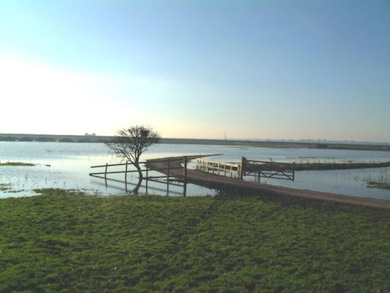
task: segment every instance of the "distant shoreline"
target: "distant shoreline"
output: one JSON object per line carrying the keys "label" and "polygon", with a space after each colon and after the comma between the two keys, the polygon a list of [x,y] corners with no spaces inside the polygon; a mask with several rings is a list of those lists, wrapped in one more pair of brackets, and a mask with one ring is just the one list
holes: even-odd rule
{"label": "distant shoreline", "polygon": [[[255,147],[289,148],[306,148],[329,149],[361,150],[382,151],[390,151],[390,144],[382,143],[371,143],[349,142],[316,141],[298,141],[262,140],[244,140],[200,139],[178,138],[162,138],[160,143],[171,144],[191,144],[214,145],[229,145]],[[92,134],[86,135],[60,135],[38,134],[22,134],[0,133],[0,141],[20,141],[53,142],[64,142],[87,143],[102,143],[109,142],[113,136],[101,136]]]}

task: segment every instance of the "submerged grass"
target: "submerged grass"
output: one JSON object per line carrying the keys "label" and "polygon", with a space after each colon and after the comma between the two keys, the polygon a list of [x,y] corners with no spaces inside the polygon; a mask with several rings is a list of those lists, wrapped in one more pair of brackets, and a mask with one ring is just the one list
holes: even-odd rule
{"label": "submerged grass", "polygon": [[21,198],[9,198],[0,200],[0,292],[245,292],[306,291],[339,292],[352,290],[359,292],[390,292],[390,211],[386,210],[325,202],[294,199],[280,199],[254,195],[210,198],[204,197],[117,196],[107,197],[88,196],[60,190],[44,190],[40,196]]}
{"label": "submerged grass", "polygon": [[1,191],[5,191],[9,190],[10,186],[10,184],[8,184],[0,183],[0,193]]}
{"label": "submerged grass", "polygon": [[15,190],[13,189],[11,184],[0,183],[0,192],[13,193],[17,193],[22,191],[24,190]]}

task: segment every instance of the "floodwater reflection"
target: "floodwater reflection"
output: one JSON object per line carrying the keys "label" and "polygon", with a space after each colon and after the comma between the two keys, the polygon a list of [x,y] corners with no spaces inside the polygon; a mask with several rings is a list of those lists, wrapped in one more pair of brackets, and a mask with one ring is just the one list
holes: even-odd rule
{"label": "floodwater reflection", "polygon": [[[104,144],[96,143],[50,143],[28,142],[0,142],[0,162],[12,161],[38,164],[33,167],[0,167],[0,197],[13,197],[35,195],[34,189],[51,188],[71,189],[99,195],[123,195],[127,194],[123,184],[118,182],[110,182],[106,185],[104,181],[89,176],[91,166],[109,163],[118,163],[118,159],[110,153]],[[228,162],[239,162],[241,157],[258,160],[269,160],[289,162],[309,161],[320,162],[357,161],[361,162],[390,161],[390,152],[380,151],[359,151],[335,150],[258,148],[254,147],[202,145],[158,144],[153,146],[143,155],[142,160],[172,156],[177,156],[199,154],[212,154],[219,153],[223,155],[211,159]],[[295,188],[308,189],[356,196],[386,199],[390,200],[390,190],[384,190],[366,187],[369,180],[390,182],[390,168],[375,168],[371,169],[340,170],[324,171],[296,171],[295,182],[267,179],[261,182]],[[144,181],[138,193],[158,194],[166,195],[166,187],[158,183],[148,182],[148,190]],[[198,195],[215,195],[218,191],[191,184],[187,184],[187,196]],[[171,194],[182,192],[182,187],[171,186],[169,190]],[[129,175],[129,183],[134,184],[134,179]]]}

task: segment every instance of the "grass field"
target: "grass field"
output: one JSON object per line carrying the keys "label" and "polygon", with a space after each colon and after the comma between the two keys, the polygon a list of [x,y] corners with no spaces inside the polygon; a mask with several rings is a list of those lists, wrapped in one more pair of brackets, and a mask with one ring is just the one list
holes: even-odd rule
{"label": "grass field", "polygon": [[60,190],[45,190],[41,196],[0,199],[0,292],[342,292],[346,291],[363,292],[390,292],[390,211],[386,210],[325,202],[283,198],[278,199],[267,196],[248,194],[233,197],[219,196],[215,198],[198,197],[124,196],[99,197],[82,195]]}

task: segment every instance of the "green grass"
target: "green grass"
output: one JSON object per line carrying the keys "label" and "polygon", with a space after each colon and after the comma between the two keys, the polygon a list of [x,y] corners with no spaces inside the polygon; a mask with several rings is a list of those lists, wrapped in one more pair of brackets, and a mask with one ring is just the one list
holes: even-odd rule
{"label": "green grass", "polygon": [[299,171],[322,170],[341,170],[352,169],[375,168],[390,167],[390,162],[356,162],[336,163],[332,162],[328,163],[310,162],[301,162],[293,164],[289,163],[267,162],[267,164],[260,164],[258,165],[254,164],[250,164],[246,166],[246,170],[251,171],[261,170],[266,171],[291,170]]}
{"label": "green grass", "polygon": [[348,162],[344,163],[296,163],[295,166],[295,170],[299,171],[304,170],[333,170],[354,169],[371,168],[375,168],[390,167],[390,162]]}
{"label": "green grass", "polygon": [[368,181],[367,186],[367,187],[372,188],[386,189],[390,189],[390,183],[388,182],[382,182]]}
{"label": "green grass", "polygon": [[0,163],[0,166],[36,166],[36,165],[31,163],[17,162],[6,162],[4,163]]}
{"label": "green grass", "polygon": [[0,199],[0,292],[283,292],[390,292],[390,210],[369,208],[342,204],[254,195],[210,198],[206,197],[115,196],[109,197],[95,197],[58,190],[45,190],[41,196]]}

